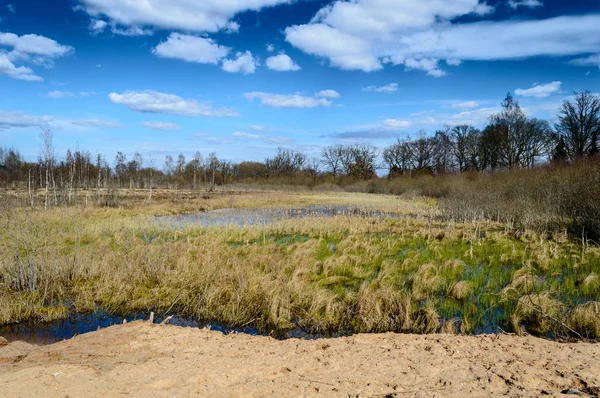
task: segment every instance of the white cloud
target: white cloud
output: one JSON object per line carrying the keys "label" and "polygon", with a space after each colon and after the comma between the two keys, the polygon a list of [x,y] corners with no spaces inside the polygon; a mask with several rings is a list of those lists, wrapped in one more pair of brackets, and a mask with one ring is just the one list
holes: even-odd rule
{"label": "white cloud", "polygon": [[409,121],[390,118],[370,125],[356,126],[344,132],[334,134],[334,137],[344,140],[364,140],[387,139],[397,137],[398,133],[411,127],[413,123]]}
{"label": "white cloud", "polygon": [[316,93],[315,96],[317,98],[321,98],[336,99],[342,97],[339,93],[334,90],[329,89],[327,90],[322,90]]}
{"label": "white cloud", "polygon": [[440,118],[440,124],[457,125],[462,125],[464,124],[476,126],[480,126],[486,123],[492,115],[498,113],[499,109],[495,107],[493,108],[482,108],[468,111],[464,111],[456,114],[451,115],[446,117]]}
{"label": "white cloud", "polygon": [[580,66],[598,66],[600,69],[600,53],[598,54],[592,55],[588,57],[583,58],[579,58],[571,61],[572,64]]}
{"label": "white cloud", "polygon": [[413,69],[426,71],[428,75],[435,77],[442,77],[446,75],[446,72],[440,69],[438,65],[439,60],[434,58],[425,58],[419,59],[409,58],[404,61],[404,64],[407,70],[413,70]]}
{"label": "white cloud", "polygon": [[71,46],[62,45],[53,40],[46,37],[34,34],[29,34],[21,36],[11,33],[4,33],[0,32],[0,46],[6,46],[14,48],[10,54],[14,57],[21,57],[38,56],[52,58],[63,57],[74,50]]}
{"label": "white cloud", "polygon": [[398,91],[398,83],[392,83],[382,86],[368,86],[363,88],[362,91],[367,92],[386,93],[390,93]]}
{"label": "white cloud", "polygon": [[300,109],[304,108],[327,107],[331,107],[331,102],[324,98],[316,98],[303,96],[299,94],[287,95],[274,94],[261,92],[252,92],[243,94],[243,97],[249,100],[259,99],[263,105],[272,108],[277,108]]}
{"label": "white cloud", "polygon": [[153,49],[153,53],[157,56],[165,58],[171,58],[183,60],[188,62],[217,64],[223,58],[229,54],[230,48],[219,45],[211,39],[175,33],[171,33],[167,40],[159,44]]}
{"label": "white cloud", "polygon": [[174,131],[181,130],[182,127],[179,125],[174,123],[160,122],[155,121],[153,122],[143,122],[142,125],[147,128],[155,130],[168,131]]}
{"label": "white cloud", "polygon": [[275,47],[271,44],[267,44],[266,49],[268,52],[272,52],[275,51]]}
{"label": "white cloud", "polygon": [[[291,26],[285,30],[286,40],[296,47],[307,53],[328,59],[331,65],[342,69],[359,70],[369,72],[383,68],[385,64],[404,65],[409,69],[421,69],[433,76],[442,76],[444,72],[439,65],[439,60],[445,60],[448,65],[456,66],[462,61],[476,60],[483,61],[526,58],[536,56],[570,56],[597,53],[600,46],[600,14],[563,16],[538,20],[515,19],[505,20],[481,20],[493,9],[480,0],[433,0],[425,2],[418,0],[365,0],[343,1],[337,0],[320,10],[308,24]],[[455,19],[468,15],[476,15],[480,20],[458,23]]]}
{"label": "white cloud", "polygon": [[92,19],[89,26],[89,30],[94,34],[97,34],[103,32],[108,25],[108,24],[105,20]]}
{"label": "white cloud", "polygon": [[93,92],[81,92],[78,94],[71,92],[66,92],[58,90],[56,90],[49,92],[46,96],[47,98],[56,99],[72,98],[81,97],[83,98],[88,97],[95,95],[97,95],[97,93]]}
{"label": "white cloud", "polygon": [[381,123],[381,127],[388,129],[399,130],[406,129],[412,126],[412,123],[409,121],[394,119],[386,119]]}
{"label": "white cloud", "polygon": [[251,128],[250,129],[254,131],[262,131],[266,130],[266,127],[265,127],[258,125],[253,125],[249,127]]}
{"label": "white cloud", "polygon": [[281,72],[288,71],[297,71],[301,69],[287,54],[281,53],[281,54],[267,58],[266,63],[267,67],[272,70]]}
{"label": "white cloud", "polygon": [[240,27],[239,23],[238,23],[234,21],[229,21],[231,22],[228,22],[224,29],[226,33],[235,33],[239,32]]}
{"label": "white cloud", "polygon": [[369,41],[357,36],[350,35],[342,31],[323,24],[311,24],[289,27],[285,30],[286,40],[296,47],[307,53],[324,57],[329,58],[331,65],[346,70],[362,70],[368,72],[383,69],[378,57],[373,53]]}
{"label": "white cloud", "polygon": [[516,95],[526,97],[543,98],[547,97],[556,92],[560,91],[563,82],[557,81],[544,84],[534,84],[534,86],[528,89],[516,89],[515,92]]}
{"label": "white cloud", "polygon": [[225,72],[236,73],[250,74],[254,73],[259,63],[254,57],[250,51],[246,51],[245,53],[238,52],[236,55],[237,58],[232,60],[228,59],[223,61],[222,68]]}
{"label": "white cloud", "polygon": [[543,5],[542,1],[538,0],[509,0],[508,4],[511,8],[516,10],[517,8],[521,7],[530,8],[534,8],[543,6]]}
{"label": "white cloud", "polygon": [[126,26],[154,26],[159,28],[197,32],[216,32],[220,30],[231,30],[230,20],[237,14],[246,11],[257,11],[263,8],[292,2],[289,0],[204,0],[200,1],[178,0],[154,0],[150,1],[128,0],[79,0],[82,9],[94,18],[105,16],[113,21]]}
{"label": "white cloud", "polygon": [[[43,81],[43,79],[35,74],[30,68],[23,66],[18,67],[14,64],[18,61],[28,62],[50,68],[53,66],[53,59],[67,55],[73,51],[73,47],[61,45],[55,41],[40,35],[30,34],[21,36],[11,33],[6,33],[0,32],[0,73],[4,74],[16,79],[31,81]],[[11,47],[10,51],[3,50],[2,47]]]}
{"label": "white cloud", "polygon": [[158,92],[150,90],[144,91],[127,91],[123,94],[113,93],[109,93],[109,98],[112,103],[126,106],[131,110],[148,113],[166,114],[188,116],[225,117],[239,116],[238,112],[230,108],[214,109],[211,104],[207,102],[201,103],[193,99],[185,99],[176,95]]}
{"label": "white cloud", "polygon": [[235,132],[231,135],[236,139],[241,140],[258,141],[262,141],[269,144],[283,144],[291,142],[291,139],[288,137],[275,136],[254,134],[249,134],[245,132]]}
{"label": "white cloud", "polygon": [[451,105],[452,108],[457,109],[470,109],[475,108],[479,106],[479,103],[475,101],[467,101],[463,102],[457,103]]}
{"label": "white cloud", "polygon": [[92,19],[89,26],[89,29],[93,35],[95,35],[104,32],[106,28],[110,26],[110,30],[113,34],[117,35],[126,36],[151,36],[153,33],[153,31],[149,29],[144,29],[138,26],[132,26],[126,29],[119,28],[115,23],[109,23],[103,20],[99,19]]}
{"label": "white cloud", "polygon": [[8,58],[7,54],[0,52],[0,73],[8,76],[12,78],[27,81],[40,82],[44,79],[34,74],[34,72],[30,68],[23,66],[18,67],[13,64]]}
{"label": "white cloud", "polygon": [[57,99],[72,98],[76,96],[74,93],[70,92],[58,91],[60,90],[56,90],[49,92],[46,97],[53,99]]}
{"label": "white cloud", "polygon": [[38,127],[47,124],[53,120],[51,116],[36,116],[27,114],[21,111],[4,111],[0,110],[0,130],[9,129],[15,127]]}
{"label": "white cloud", "polygon": [[88,127],[111,128],[116,128],[123,127],[123,124],[117,121],[108,120],[104,119],[75,119],[70,122],[76,126]]}
{"label": "white cloud", "polygon": [[8,4],[7,7],[8,11],[13,14],[16,14],[16,10],[14,5],[12,4]]}
{"label": "white cloud", "polygon": [[126,36],[149,36],[153,35],[153,31],[149,29],[144,29],[138,26],[133,26],[129,28],[125,29],[118,28],[116,25],[112,25],[111,30],[112,33],[117,35]]}

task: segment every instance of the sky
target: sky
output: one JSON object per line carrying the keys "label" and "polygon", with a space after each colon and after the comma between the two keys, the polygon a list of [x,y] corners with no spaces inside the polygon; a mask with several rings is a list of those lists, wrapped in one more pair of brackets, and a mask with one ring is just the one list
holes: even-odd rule
{"label": "sky", "polygon": [[192,157],[196,151],[236,162],[243,160],[265,160],[278,146],[298,150],[317,158],[325,145],[367,142],[382,148],[398,139],[431,134],[447,125],[470,124],[481,128],[510,91],[529,115],[553,121],[562,102],[581,88],[600,93],[600,0],[332,0],[0,0],[0,146],[16,147],[30,161],[41,153],[40,127],[53,129],[55,151],[62,157],[68,148],[105,154],[111,160],[118,150],[130,157],[136,152],[161,163],[167,155]]}

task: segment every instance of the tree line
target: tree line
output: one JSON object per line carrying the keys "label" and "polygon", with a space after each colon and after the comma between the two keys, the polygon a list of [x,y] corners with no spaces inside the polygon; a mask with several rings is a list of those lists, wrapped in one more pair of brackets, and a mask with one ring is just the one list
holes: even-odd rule
{"label": "tree line", "polygon": [[261,162],[246,161],[235,163],[219,158],[215,152],[205,157],[197,151],[191,160],[180,154],[175,158],[168,154],[162,162],[152,158],[145,158],[137,151],[130,159],[122,152],[118,152],[112,163],[101,154],[94,155],[84,150],[67,151],[64,157],[59,157],[53,147],[52,128],[44,127],[41,132],[43,148],[36,162],[26,162],[17,149],[0,147],[0,183],[5,187],[27,188],[31,192],[41,188],[46,192],[45,204],[58,204],[57,191],[61,192],[63,200],[70,201],[72,191],[79,189],[96,190],[114,188],[149,189],[151,198],[153,188],[196,189],[239,182],[276,181],[282,183],[307,183],[357,181],[377,178],[377,170],[385,170],[387,178],[471,172],[494,172],[499,170],[532,168],[547,162],[570,163],[598,155],[600,143],[600,98],[587,91],[579,91],[574,98],[563,102],[553,126],[547,121],[527,116],[518,103],[509,93],[501,104],[500,111],[491,117],[483,130],[467,125],[448,126],[428,136],[422,131],[416,139],[402,138],[382,149],[363,143],[346,145],[340,144],[324,147],[319,157],[309,157],[294,149],[278,148],[274,156]]}

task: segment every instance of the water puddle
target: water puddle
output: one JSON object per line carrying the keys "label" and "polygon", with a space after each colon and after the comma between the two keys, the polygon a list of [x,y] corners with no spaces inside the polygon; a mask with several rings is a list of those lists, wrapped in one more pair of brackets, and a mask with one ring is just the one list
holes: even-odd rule
{"label": "water puddle", "polygon": [[248,209],[221,209],[197,213],[155,217],[154,221],[172,228],[184,228],[188,226],[226,226],[231,225],[240,226],[267,225],[284,220],[311,218],[344,217],[376,218],[383,217],[399,218],[400,214],[392,212],[385,212],[377,210],[372,210],[348,206],[335,206],[315,205],[302,208],[270,208]]}
{"label": "water puddle", "polygon": [[[19,341],[40,345],[52,344],[64,340],[70,339],[76,336],[123,323],[124,321],[131,322],[137,320],[149,320],[149,313],[144,313],[128,316],[115,316],[102,312],[88,314],[73,314],[67,319],[50,322],[39,323],[23,323],[8,325],[0,327],[0,335],[10,342]],[[242,333],[257,336],[270,336],[280,339],[299,338],[308,340],[331,337],[339,337],[339,335],[327,336],[307,333],[298,328],[285,333],[264,333],[252,327],[235,328],[216,322],[202,322],[182,317],[174,316],[167,324],[176,326],[198,328],[208,328],[225,334]],[[161,323],[165,318],[161,316],[155,316],[154,323]]]}

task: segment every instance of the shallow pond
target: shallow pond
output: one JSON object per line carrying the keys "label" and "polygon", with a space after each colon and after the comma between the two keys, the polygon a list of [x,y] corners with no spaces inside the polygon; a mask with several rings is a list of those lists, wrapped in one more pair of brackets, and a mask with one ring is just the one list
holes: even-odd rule
{"label": "shallow pond", "polygon": [[371,218],[386,217],[392,217],[397,218],[401,216],[397,213],[391,212],[385,212],[348,206],[335,206],[315,205],[302,208],[269,208],[247,209],[221,209],[197,213],[155,217],[154,222],[174,228],[184,228],[188,226],[223,226],[232,225],[239,226],[268,225],[283,220],[310,218],[349,217]]}

